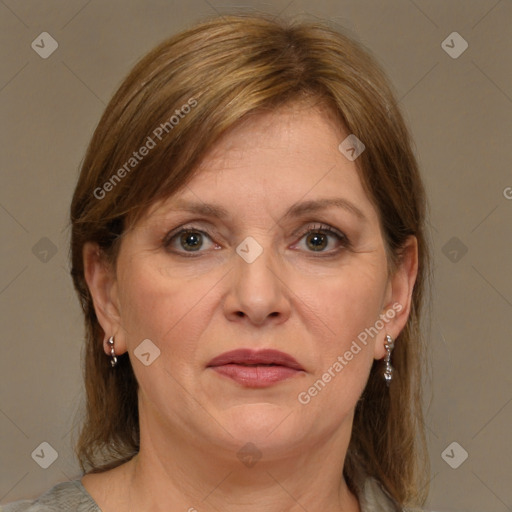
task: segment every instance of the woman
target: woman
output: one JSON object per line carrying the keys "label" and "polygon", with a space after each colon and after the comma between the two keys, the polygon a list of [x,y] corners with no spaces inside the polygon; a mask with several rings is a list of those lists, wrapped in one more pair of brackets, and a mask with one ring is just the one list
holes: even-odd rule
{"label": "woman", "polygon": [[420,389],[423,360],[420,321],[429,260],[424,231],[425,197],[409,135],[385,76],[370,55],[359,44],[321,24],[295,24],[255,15],[219,17],[202,23],[160,44],[136,65],[109,103],[89,146],[71,206],[72,236],[72,275],[85,315],[86,334],[85,375],[88,408],[76,451],[85,475],[79,480],[58,485],[34,503],[20,502],[5,506],[8,512],[45,510],[158,511],[380,511],[409,510],[425,503],[428,473]]}

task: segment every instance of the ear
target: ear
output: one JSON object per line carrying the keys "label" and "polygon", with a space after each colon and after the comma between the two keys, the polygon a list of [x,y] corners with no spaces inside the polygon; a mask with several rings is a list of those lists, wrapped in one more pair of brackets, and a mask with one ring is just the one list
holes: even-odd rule
{"label": "ear", "polygon": [[83,248],[84,276],[93,300],[94,308],[99,322],[106,335],[103,345],[105,353],[110,357],[110,348],[107,343],[107,339],[113,335],[115,339],[115,351],[118,356],[126,351],[123,335],[116,339],[116,334],[121,331],[121,317],[118,296],[118,286],[115,273],[107,261],[104,254],[96,243],[86,242]]}
{"label": "ear", "polygon": [[418,247],[416,237],[411,235],[407,239],[402,251],[401,251],[398,264],[392,275],[390,275],[386,289],[383,309],[380,317],[383,321],[385,326],[379,334],[375,346],[375,350],[374,359],[381,359],[385,357],[386,351],[384,345],[385,341],[385,337],[388,333],[395,340],[406,325],[410,313],[412,300],[412,294],[418,271]]}

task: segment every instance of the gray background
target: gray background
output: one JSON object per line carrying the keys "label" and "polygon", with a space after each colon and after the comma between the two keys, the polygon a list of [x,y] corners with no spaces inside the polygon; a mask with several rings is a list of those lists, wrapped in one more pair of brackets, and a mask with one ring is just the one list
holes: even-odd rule
{"label": "gray background", "polygon": [[[511,441],[512,397],[510,318],[512,310],[511,236],[512,204],[511,142],[512,124],[512,0],[395,0],[387,2],[346,0],[251,2],[234,4],[218,1],[50,1],[6,0],[0,2],[1,65],[0,96],[2,160],[1,171],[0,218],[2,238],[2,266],[0,276],[2,350],[0,364],[0,432],[1,438],[0,503],[37,495],[59,481],[79,477],[71,449],[82,393],[80,354],[83,334],[81,314],[68,272],[68,207],[86,145],[109,98],[134,62],[164,38],[209,14],[255,9],[292,16],[301,13],[329,19],[365,44],[384,66],[393,83],[414,138],[431,205],[431,232],[436,271],[431,349],[433,360],[432,402],[427,412],[427,429],[432,468],[429,509],[439,511],[478,511],[499,512],[512,510],[512,445]],[[58,42],[58,49],[45,60],[31,48],[31,43],[45,30]],[[44,441],[58,451],[58,457],[48,469],[41,468],[30,455]],[[470,44],[466,51],[454,60],[441,44],[455,30]],[[470,454],[456,470],[449,466],[441,454],[454,441]],[[460,463],[462,451],[457,445],[447,460]],[[447,41],[456,51],[461,46]]]}

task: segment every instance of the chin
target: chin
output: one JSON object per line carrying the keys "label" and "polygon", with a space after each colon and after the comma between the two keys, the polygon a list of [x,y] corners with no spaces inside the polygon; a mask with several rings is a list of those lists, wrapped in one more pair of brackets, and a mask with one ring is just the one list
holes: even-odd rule
{"label": "chin", "polygon": [[226,429],[239,442],[243,444],[249,441],[260,447],[281,445],[283,442],[287,442],[296,437],[300,437],[300,432],[304,431],[303,427],[299,428],[297,424],[297,419],[290,408],[267,402],[244,404],[231,407],[223,412],[221,423]]}

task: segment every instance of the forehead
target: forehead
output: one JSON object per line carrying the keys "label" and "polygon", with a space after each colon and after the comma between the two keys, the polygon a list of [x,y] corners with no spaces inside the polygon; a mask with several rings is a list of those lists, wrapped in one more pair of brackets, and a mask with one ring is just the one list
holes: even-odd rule
{"label": "forehead", "polygon": [[294,162],[296,155],[309,160],[321,156],[323,161],[332,160],[333,155],[338,156],[339,152],[337,148],[342,139],[349,135],[340,123],[335,121],[333,115],[325,105],[318,105],[314,106],[309,102],[302,101],[285,105],[274,111],[267,111],[250,114],[237,123],[222,136],[206,155],[199,165],[199,169],[207,170],[217,166],[222,166],[231,161],[244,158],[247,154],[266,156],[266,155],[282,157],[275,165],[285,166],[287,159]]}
{"label": "forehead", "polygon": [[324,109],[300,103],[286,106],[274,111],[249,116],[228,131],[203,158],[189,184],[165,200],[153,205],[148,215],[157,215],[195,203],[195,211],[201,210],[201,203],[215,203],[220,206],[215,213],[220,217],[234,211],[234,215],[243,208],[282,210],[280,214],[290,210],[291,205],[302,201],[307,202],[328,198],[344,201],[346,207],[358,216],[370,218],[376,214],[363,188],[355,162],[349,160],[339,151],[338,146],[349,133]]}

